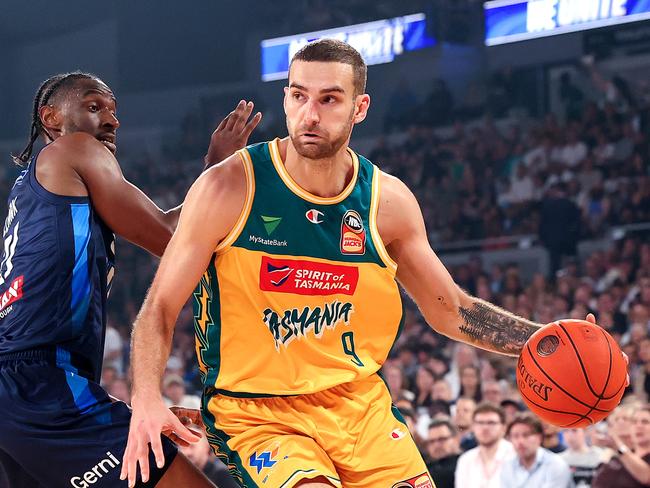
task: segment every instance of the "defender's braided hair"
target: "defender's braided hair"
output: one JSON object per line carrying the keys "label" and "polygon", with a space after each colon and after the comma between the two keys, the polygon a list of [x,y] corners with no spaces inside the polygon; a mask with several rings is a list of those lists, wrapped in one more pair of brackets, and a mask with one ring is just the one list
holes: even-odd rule
{"label": "defender's braided hair", "polygon": [[53,139],[42,124],[39,113],[41,107],[45,106],[52,97],[63,88],[72,86],[78,79],[93,79],[101,81],[95,75],[78,71],[60,74],[53,76],[43,82],[37,91],[33,103],[32,120],[28,144],[18,156],[12,154],[12,158],[15,164],[22,166],[31,158],[34,144],[40,135],[45,134],[51,139]]}

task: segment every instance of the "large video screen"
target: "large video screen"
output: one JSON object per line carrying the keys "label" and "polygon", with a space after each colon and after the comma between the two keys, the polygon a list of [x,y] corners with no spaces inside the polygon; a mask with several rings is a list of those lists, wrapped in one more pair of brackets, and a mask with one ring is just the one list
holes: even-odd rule
{"label": "large video screen", "polygon": [[650,19],[650,0],[493,0],[484,3],[485,19],[485,44],[490,46],[607,26]]}
{"label": "large video screen", "polygon": [[405,52],[417,50],[435,45],[435,40],[427,31],[425,14],[420,13],[331,29],[265,40],[261,41],[261,76],[263,81],[270,81],[286,78],[288,74],[289,63],[294,54],[307,43],[322,38],[333,38],[347,42],[359,51],[368,65],[378,64],[391,62],[398,56]]}

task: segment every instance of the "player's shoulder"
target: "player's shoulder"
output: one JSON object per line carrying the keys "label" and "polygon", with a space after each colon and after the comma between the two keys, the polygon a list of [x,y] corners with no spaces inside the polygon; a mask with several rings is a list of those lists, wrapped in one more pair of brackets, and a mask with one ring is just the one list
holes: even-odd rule
{"label": "player's shoulder", "polygon": [[111,152],[99,141],[90,134],[83,132],[76,132],[58,137],[56,140],[46,146],[41,153],[39,160],[59,165],[61,164],[73,166],[77,166],[80,164],[95,164],[99,158],[115,161],[115,159]]}
{"label": "player's shoulder", "polygon": [[414,233],[420,228],[422,219],[420,207],[415,197],[408,187],[398,178],[381,171],[379,202],[377,220],[379,232],[386,246],[395,240]]}
{"label": "player's shoulder", "polygon": [[418,205],[414,195],[405,183],[398,178],[383,171],[380,171],[380,212],[382,207],[387,210],[399,210],[408,211],[408,209]]}
{"label": "player's shoulder", "polygon": [[247,163],[240,153],[236,152],[224,160],[204,171],[194,184],[192,190],[201,193],[203,198],[209,198],[212,200],[227,200],[238,194],[245,194],[247,187],[247,171],[245,167]]}
{"label": "player's shoulder", "polygon": [[101,151],[103,153],[110,153],[106,147],[92,135],[85,132],[75,132],[70,134],[62,135],[49,145],[49,147],[56,148],[60,150],[87,151]]}
{"label": "player's shoulder", "polygon": [[234,183],[245,178],[246,172],[246,159],[242,157],[241,151],[237,151],[222,161],[204,171],[200,178],[212,185],[222,185],[226,183]]}

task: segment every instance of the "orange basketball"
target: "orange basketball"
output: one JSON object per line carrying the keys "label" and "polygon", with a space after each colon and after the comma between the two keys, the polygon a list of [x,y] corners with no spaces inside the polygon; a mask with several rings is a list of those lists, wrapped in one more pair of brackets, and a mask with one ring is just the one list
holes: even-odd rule
{"label": "orange basketball", "polygon": [[517,383],[523,399],[530,409],[543,420],[560,427],[584,427],[602,420],[619,404],[625,390],[627,367],[623,354],[614,339],[602,328],[589,322],[580,320],[562,320],[546,325],[532,335],[526,343],[519,358],[517,370]]}

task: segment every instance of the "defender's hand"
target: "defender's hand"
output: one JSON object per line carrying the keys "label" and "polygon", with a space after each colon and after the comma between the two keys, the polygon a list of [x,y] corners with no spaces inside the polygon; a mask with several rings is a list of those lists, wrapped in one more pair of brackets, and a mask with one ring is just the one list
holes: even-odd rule
{"label": "defender's hand", "polygon": [[241,100],[235,109],[224,118],[212,134],[208,151],[204,159],[206,169],[213,165],[218,163],[230,156],[236,151],[245,147],[252,132],[257,126],[262,118],[261,112],[257,112],[252,118],[250,118],[254,105],[252,101]]}
{"label": "defender's hand", "polygon": [[161,439],[161,434],[172,435],[187,444],[196,442],[201,438],[182,425],[181,421],[166,407],[161,398],[154,401],[144,401],[140,403],[134,400],[127,445],[124,455],[120,479],[128,479],[128,486],[132,488],[136,484],[138,464],[140,465],[141,478],[144,483],[149,480],[149,444],[155,456],[156,464],[159,469],[164,466],[164,457]]}

